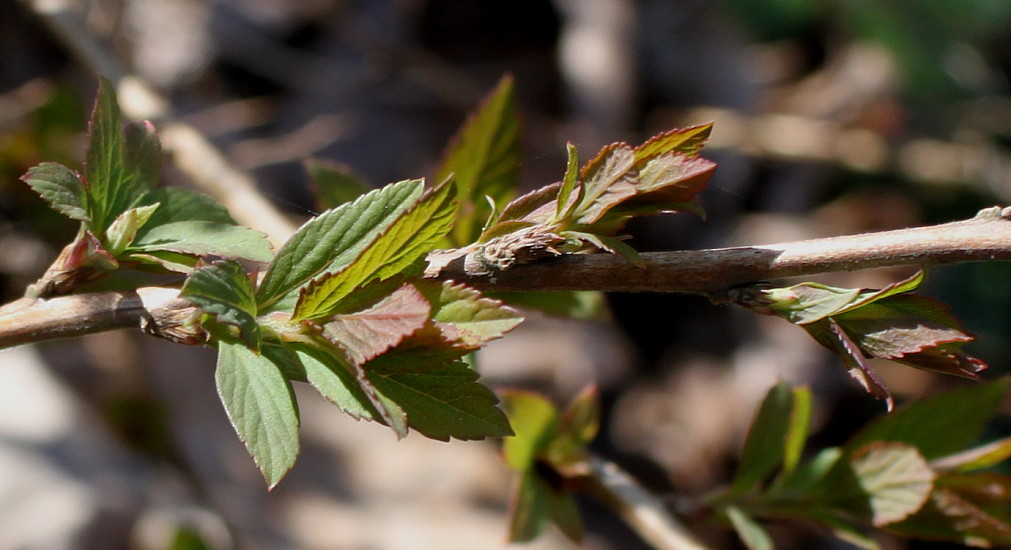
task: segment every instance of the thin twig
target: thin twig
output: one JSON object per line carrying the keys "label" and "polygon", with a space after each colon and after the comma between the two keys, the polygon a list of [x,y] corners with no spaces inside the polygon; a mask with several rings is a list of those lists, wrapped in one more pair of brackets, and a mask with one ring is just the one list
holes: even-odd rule
{"label": "thin twig", "polygon": [[252,179],[234,167],[215,146],[194,128],[173,118],[168,102],[137,76],[131,74],[103,43],[93,36],[67,0],[21,0],[22,4],[40,18],[65,47],[86,65],[114,83],[123,113],[129,118],[150,120],[156,125],[165,151],[170,154],[173,162],[195,185],[221,202],[239,223],[265,232],[276,246],[284,242],[294,230],[295,225],[281,214],[258,190]]}
{"label": "thin twig", "polygon": [[644,488],[631,476],[615,464],[592,455],[587,460],[588,472],[582,480],[588,493],[607,506],[618,515],[644,540],[658,550],[707,550],[705,546],[694,537],[667,509],[662,501]]}
{"label": "thin twig", "polygon": [[[702,250],[644,253],[641,267],[613,254],[571,255],[518,266],[489,275],[469,275],[463,270],[462,259],[453,262],[432,278],[460,282],[486,290],[539,291],[593,290],[632,292],[698,293],[719,300],[729,288],[742,284],[784,277],[902,265],[922,266],[1011,259],[1011,208],[985,209],[972,219],[931,226],[769,245]],[[0,309],[0,348],[45,339],[137,326],[144,320],[158,327],[161,319],[171,318],[171,310],[193,307],[186,300],[176,300],[178,290],[152,287],[135,291],[85,294],[33,301],[19,301]],[[139,306],[136,296],[152,294],[160,291],[158,312]]]}
{"label": "thin twig", "polygon": [[1011,210],[994,207],[982,211],[972,219],[932,226],[768,245],[701,250],[642,253],[644,265],[639,267],[619,256],[607,254],[561,256],[489,274],[473,275],[466,272],[462,258],[453,261],[438,273],[438,279],[451,279],[477,288],[507,291],[538,290],[550,291],[573,290],[594,290],[618,292],[653,292],[702,294],[719,300],[727,288],[741,284],[779,278],[889,266],[912,265],[920,266],[1011,259]]}

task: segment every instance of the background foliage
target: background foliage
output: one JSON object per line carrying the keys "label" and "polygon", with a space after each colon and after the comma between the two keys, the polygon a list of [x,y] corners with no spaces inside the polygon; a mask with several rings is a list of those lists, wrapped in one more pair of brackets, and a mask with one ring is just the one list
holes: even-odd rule
{"label": "background foliage", "polygon": [[[1006,203],[1007,127],[1007,8],[1003,2],[800,2],[727,2],[716,3],[641,2],[634,11],[584,23],[566,2],[521,4],[430,1],[407,7],[367,8],[350,3],[116,3],[87,6],[95,31],[119,44],[138,70],[163,88],[187,116],[256,176],[281,207],[302,218],[315,209],[300,164],[309,154],[345,163],[374,185],[433,173],[447,137],[503,72],[513,72],[525,136],[519,179],[526,188],[556,181],[565,168],[564,141],[573,140],[586,155],[616,138],[638,143],[663,129],[715,119],[717,129],[709,149],[721,164],[715,182],[702,198],[710,219],[654,220],[633,226],[639,250],[764,241],[907,225],[965,217],[990,204]],[[458,521],[440,531],[437,510],[473,510],[476,503],[493,503],[466,516],[481,546],[502,540],[503,490],[482,488],[478,473],[441,494],[419,480],[448,478],[435,465],[449,461],[441,447],[385,447],[355,423],[310,434],[313,458],[268,500],[242,449],[213,430],[229,427],[215,396],[189,390],[212,373],[208,355],[108,335],[80,343],[55,343],[41,349],[51,372],[75,393],[59,396],[94,416],[79,433],[113,433],[122,454],[102,455],[93,469],[125,459],[139,476],[153,475],[152,464],[166,464],[176,510],[193,505],[216,512],[202,517],[175,515],[213,539],[215,517],[224,517],[245,545],[408,547],[393,533],[308,528],[316,518],[375,526],[410,507],[426,515],[400,524],[424,545],[473,532]],[[530,333],[516,333],[515,348],[492,350],[482,368],[492,383],[536,387],[566,402],[589,380],[600,384],[604,405],[599,449],[620,457],[654,487],[692,491],[729,479],[748,418],[777,378],[810,385],[817,396],[813,424],[815,443],[841,446],[861,422],[881,409],[838,377],[838,361],[779,330],[742,314],[713,308],[692,297],[612,297],[616,323],[579,328],[547,319]],[[76,165],[95,76],[72,61],[21,6],[4,19],[0,148],[5,294],[17,297],[77,229],[58,220],[16,178],[41,160]],[[1007,266],[992,264],[934,270],[926,290],[950,303],[968,330],[984,337],[971,348],[998,374],[1007,371]],[[149,494],[130,494],[124,504],[107,504],[101,483],[88,482],[92,516],[122,518],[102,523],[110,541],[136,535],[158,499]],[[583,29],[620,53],[620,64],[594,58],[607,78],[594,80],[566,53]],[[881,368],[899,402],[953,384],[949,379]],[[627,548],[630,535],[590,506],[589,544]],[[61,472],[51,450],[76,428],[18,440]],[[903,273],[824,281],[842,287],[880,287],[909,273]],[[423,466],[378,462],[397,455],[411,455]],[[146,12],[145,4],[175,10],[170,17]],[[599,313],[583,297],[572,297],[588,314]],[[167,32],[167,21],[178,21],[181,32]],[[162,176],[172,183],[183,179],[170,170]],[[129,284],[111,277],[103,286]],[[5,387],[30,388],[14,380]]]}

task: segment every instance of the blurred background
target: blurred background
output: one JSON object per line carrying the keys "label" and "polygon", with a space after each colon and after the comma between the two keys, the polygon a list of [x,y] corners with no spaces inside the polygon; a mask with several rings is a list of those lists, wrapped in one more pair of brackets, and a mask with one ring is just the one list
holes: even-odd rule
{"label": "blurred background", "polygon": [[[1005,0],[394,0],[68,0],[67,7],[110,52],[169,99],[176,116],[199,129],[255,180],[267,198],[298,223],[316,209],[301,162],[312,156],[342,163],[373,185],[432,174],[448,137],[505,72],[514,75],[523,118],[525,189],[558,181],[564,172],[566,140],[577,144],[585,159],[606,142],[640,142],[668,128],[715,121],[713,136],[703,154],[720,165],[703,198],[707,221],[684,215],[638,221],[630,228],[639,251],[767,243],[951,221],[1011,199],[1011,4]],[[383,427],[352,422],[306,388],[299,388],[304,451],[290,476],[271,494],[229,426],[214,390],[211,350],[176,346],[128,331],[0,351],[0,549],[320,549],[387,550],[505,548],[508,477],[494,442],[442,444],[413,435],[400,443]],[[778,379],[811,386],[816,393],[815,443],[836,445],[883,408],[849,379],[841,365],[793,326],[687,296],[613,295],[607,317],[579,322],[538,316],[481,354],[482,375],[491,386],[535,387],[563,402],[591,382],[602,390],[606,416],[597,450],[630,470],[674,505],[727,480],[756,403]],[[30,166],[46,160],[81,165],[85,122],[97,83],[96,68],[82,63],[24,1],[0,0],[0,288],[6,301],[18,298],[76,231],[17,180]],[[995,263],[932,269],[924,291],[946,301],[980,341],[969,350],[991,364],[987,378],[1007,373],[1011,301],[1008,265]],[[644,548],[621,523],[588,501],[586,549]],[[965,382],[883,364],[879,371],[900,401]],[[774,531],[782,548],[846,548],[805,527],[785,526]],[[816,280],[840,286],[881,286],[911,273],[900,269],[831,275]],[[727,530],[697,525],[714,548],[739,548]],[[529,548],[574,547],[551,531]],[[163,176],[166,184],[190,185],[168,161]],[[947,548],[939,544],[886,542],[889,548]]]}

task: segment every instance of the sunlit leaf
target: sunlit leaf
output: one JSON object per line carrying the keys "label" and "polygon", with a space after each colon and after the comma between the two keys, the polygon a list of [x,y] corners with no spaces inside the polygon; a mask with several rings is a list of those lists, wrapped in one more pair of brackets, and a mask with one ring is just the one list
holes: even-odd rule
{"label": "sunlit leaf", "polygon": [[298,429],[299,425],[298,411],[292,388],[281,372],[266,355],[259,355],[250,350],[243,344],[223,340],[218,342],[218,358],[215,376],[219,395],[232,425],[257,465],[270,488],[274,487],[293,466],[299,451]]}
{"label": "sunlit leaf", "polygon": [[200,256],[209,255],[263,262],[268,262],[273,256],[271,246],[264,233],[246,227],[205,221],[180,221],[154,227],[138,236],[130,246],[128,250],[142,252],[167,251]]}
{"label": "sunlit leaf", "polygon": [[261,311],[265,310],[324,271],[336,272],[344,269],[354,261],[408,209],[416,204],[425,189],[421,180],[406,180],[368,193],[352,202],[326,212],[307,222],[283,245],[270,265],[258,290],[257,297]]}
{"label": "sunlit leaf", "polygon": [[610,313],[603,293],[595,291],[573,291],[569,292],[555,291],[525,291],[521,292],[485,292],[485,295],[499,300],[513,307],[537,311],[554,316],[583,320],[605,321],[610,319]]}
{"label": "sunlit leaf", "polygon": [[934,473],[916,448],[903,443],[889,443],[879,442],[870,444],[857,450],[851,459],[851,466],[860,486],[869,494],[873,525],[880,526],[903,520],[920,509],[927,500],[933,487]]}
{"label": "sunlit leaf", "polygon": [[351,292],[375,279],[382,280],[397,274],[420,259],[451,227],[456,209],[454,187],[448,182],[429,191],[414,205],[400,212],[399,216],[388,225],[382,233],[341,271],[332,272],[313,280],[302,289],[293,314],[293,320],[326,318],[331,315]]}
{"label": "sunlit leaf", "polygon": [[790,428],[793,405],[793,394],[788,384],[780,383],[769,390],[749,430],[731,489],[735,493],[745,493],[757,489],[760,483],[780,465],[784,452],[788,432]]}
{"label": "sunlit leaf", "polygon": [[241,340],[254,351],[260,349],[260,330],[255,318],[257,313],[252,284],[243,267],[235,261],[219,261],[212,264],[199,267],[190,274],[182,288],[181,295],[196,304],[206,313],[215,316],[218,322],[238,327]]}
{"label": "sunlit leaf", "polygon": [[159,204],[158,208],[142,230],[151,228],[179,221],[202,221],[234,225],[235,221],[231,217],[226,208],[216,200],[208,195],[189,189],[171,186],[158,188],[148,192],[139,200],[139,204],[144,205]]}
{"label": "sunlit leaf", "polygon": [[992,467],[1011,458],[1011,436],[993,442],[940,458],[931,461],[931,467],[937,471],[952,471],[967,472]]}
{"label": "sunlit leaf", "polygon": [[139,231],[149,220],[158,208],[158,203],[129,209],[119,214],[107,229],[107,247],[110,254],[118,256],[134,241]]}
{"label": "sunlit leaf", "polygon": [[521,472],[531,469],[537,457],[556,436],[558,432],[559,421],[558,412],[552,403],[540,394],[530,391],[509,390],[501,392],[504,406],[515,436],[503,440],[503,453],[506,463],[515,471]]}
{"label": "sunlit leaf", "polygon": [[123,128],[114,88],[108,80],[101,79],[95,105],[89,124],[89,138],[85,171],[93,229],[102,238],[108,226],[117,215],[134,205],[141,196],[155,185],[159,163],[160,147],[152,125],[146,122],[134,123]]}
{"label": "sunlit leaf", "polygon": [[359,311],[335,315],[321,326],[323,337],[343,349],[351,360],[358,364],[363,364],[398,344],[406,338],[424,326],[428,321],[431,310],[431,306],[424,296],[412,285],[405,284],[369,308]]}
{"label": "sunlit leaf", "polygon": [[88,213],[88,200],[84,183],[76,173],[61,164],[50,162],[45,162],[31,168],[21,179],[37,193],[55,210],[72,219],[90,223],[91,219]]}
{"label": "sunlit leaf", "polygon": [[421,283],[419,287],[433,305],[432,319],[441,325],[451,325],[456,331],[459,340],[468,346],[477,348],[492,340],[497,339],[517,326],[523,321],[523,317],[515,310],[503,305],[500,301],[483,296],[481,292],[461,284],[455,284],[451,280],[438,283],[430,282]]}
{"label": "sunlit leaf", "polygon": [[342,364],[335,355],[306,345],[291,345],[305,370],[307,381],[325,398],[336,405],[344,412],[356,419],[374,420],[378,418],[379,414],[371,403],[369,397],[360,386],[350,366]]}

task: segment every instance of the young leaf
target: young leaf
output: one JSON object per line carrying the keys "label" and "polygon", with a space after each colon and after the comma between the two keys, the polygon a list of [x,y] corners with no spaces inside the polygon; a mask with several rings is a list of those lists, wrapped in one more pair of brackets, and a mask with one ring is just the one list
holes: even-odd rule
{"label": "young leaf", "polygon": [[742,453],[731,491],[736,494],[741,494],[756,490],[761,482],[772,473],[775,468],[779,466],[785,450],[786,436],[790,427],[793,404],[793,394],[788,384],[781,382],[769,390],[750,428]]}
{"label": "young leaf", "polygon": [[129,209],[118,215],[107,230],[108,252],[114,256],[119,256],[134,240],[140,229],[144,226],[159,207],[158,203]]}
{"label": "young leaf", "polygon": [[304,224],[281,248],[267,270],[257,294],[260,310],[264,311],[320,273],[326,271],[341,271],[353,262],[408,209],[416,204],[425,189],[421,180],[407,180],[370,192],[352,202],[326,212]]}
{"label": "young leaf", "polygon": [[546,487],[543,481],[531,469],[517,476],[510,501],[510,526],[508,540],[514,543],[521,543],[533,541],[541,533],[551,520],[549,498],[550,489]]}
{"label": "young leaf", "polygon": [[170,223],[185,221],[201,221],[232,225],[236,224],[224,206],[212,197],[196,191],[180,187],[161,187],[148,192],[139,200],[138,204],[143,205],[159,204],[158,208],[148,222],[141,230],[139,234],[143,234],[145,230]]}
{"label": "young leaf", "polygon": [[583,196],[584,187],[579,185],[577,194],[573,199],[572,192],[577,189],[577,184],[579,176],[578,161],[578,152],[576,147],[571,143],[567,143],[567,162],[566,171],[556,199],[556,212],[553,221],[560,221],[571,217],[573,211],[582,200]]}
{"label": "young leaf", "polygon": [[363,369],[368,380],[379,394],[396,403],[406,414],[410,426],[427,437],[443,441],[453,438],[461,440],[472,440],[512,435],[508,420],[497,407],[498,399],[491,391],[477,382],[478,374],[462,361],[447,360],[444,354],[425,355],[406,352],[383,354],[366,364]]}
{"label": "young leaf", "polygon": [[461,207],[460,218],[451,236],[454,246],[458,247],[466,245],[476,240],[492,210],[483,197],[490,197],[495,203],[504,203],[510,199],[516,184],[519,162],[519,118],[513,90],[513,79],[506,75],[467,121],[451,142],[436,173],[435,181],[444,181],[452,175],[457,183]]}
{"label": "young leaf", "polygon": [[809,388],[802,387],[792,389],[792,405],[789,426],[786,436],[783,459],[783,472],[788,475],[796,468],[802,455],[807,437],[812,415],[812,396]]}
{"label": "young leaf", "polygon": [[137,236],[129,248],[130,251],[141,252],[167,251],[198,256],[209,255],[263,262],[269,261],[273,256],[270,244],[263,233],[246,227],[205,221],[179,221],[154,227]]}
{"label": "young leaf", "polygon": [[184,284],[180,295],[195,303],[208,314],[214,315],[218,322],[237,327],[242,341],[251,349],[255,351],[260,349],[260,329],[255,318],[257,313],[252,284],[243,267],[238,262],[225,260],[199,267],[192,272]]}
{"label": "young leaf", "polygon": [[689,156],[693,156],[699,153],[710,136],[713,124],[709,123],[680,129],[674,129],[657,135],[635,148],[636,167],[641,169],[647,162],[659,156],[674,152]]}
{"label": "young leaf", "polygon": [[309,176],[311,188],[318,207],[322,210],[329,210],[350,202],[367,193],[370,189],[359,177],[352,173],[349,167],[327,160],[311,158],[305,160],[303,164]]}
{"label": "young leaf", "polygon": [[432,304],[431,319],[441,326],[449,325],[455,329],[458,339],[468,347],[477,348],[492,340],[500,337],[517,326],[523,321],[523,317],[513,309],[503,305],[500,301],[485,297],[478,291],[464,285],[446,281],[439,283],[423,281],[418,286]]}
{"label": "young leaf", "polygon": [[535,392],[518,390],[508,390],[502,392],[503,405],[515,434],[514,437],[503,440],[503,455],[507,465],[515,471],[522,472],[532,469],[538,456],[557,435],[560,421],[556,408],[549,400]]}
{"label": "young leaf", "polygon": [[875,526],[887,525],[904,519],[919,510],[927,500],[933,487],[934,473],[916,448],[903,443],[875,442],[859,449],[851,457],[851,466],[860,486],[868,494],[872,513],[872,521]]}
{"label": "young leaf", "polygon": [[635,195],[638,173],[632,170],[635,160],[635,154],[631,147],[623,143],[614,143],[602,149],[598,155],[584,166],[581,172],[582,186],[584,193],[580,202],[572,211],[576,222],[582,225],[590,225],[600,220],[611,207]]}
{"label": "young leaf", "polygon": [[31,168],[21,179],[37,193],[55,210],[72,219],[88,223],[91,219],[88,213],[88,201],[85,184],[75,172],[58,163],[46,162]]}
{"label": "young leaf", "polygon": [[553,316],[564,317],[581,320],[604,321],[610,319],[609,311],[603,294],[596,291],[578,291],[566,292],[544,291],[524,291],[522,292],[484,292],[485,296],[499,300],[512,307],[537,311]]}
{"label": "young leaf", "polygon": [[135,204],[138,199],[156,183],[160,148],[153,126],[146,122],[130,124],[124,131],[113,85],[108,80],[102,79],[89,125],[89,140],[86,158],[85,169],[93,231],[102,239],[108,226],[115,217]]}
{"label": "young leaf", "polygon": [[219,395],[232,425],[257,465],[270,488],[274,487],[293,466],[299,451],[298,427],[299,423],[297,406],[291,386],[274,363],[265,355],[258,355],[240,343],[220,339],[218,343],[218,358],[215,376]]}
{"label": "young leaf", "polygon": [[774,550],[775,547],[771,538],[765,530],[755,521],[736,506],[728,506],[724,510],[728,518],[744,544],[750,550]]}
{"label": "young leaf", "polygon": [[448,182],[429,191],[413,206],[405,210],[367,247],[341,271],[328,273],[303,286],[293,314],[293,320],[329,318],[340,306],[341,301],[352,292],[374,279],[382,280],[397,274],[415,262],[428,251],[451,228],[456,205],[453,186]]}
{"label": "young leaf", "polygon": [[935,471],[947,471],[968,472],[992,467],[1011,458],[1011,436],[1003,439],[960,452],[955,454],[932,460],[930,464]]}
{"label": "young leaf", "polygon": [[405,284],[367,309],[355,312],[338,314],[321,326],[321,333],[327,340],[341,348],[354,363],[361,365],[390,349],[421,328],[428,322],[431,309],[430,304],[413,285]]}
{"label": "young leaf", "polygon": [[962,450],[978,437],[987,421],[995,415],[1002,400],[1007,393],[1008,379],[1004,378],[997,381],[975,385],[923,399],[880,418],[866,426],[847,443],[847,449],[856,449],[875,441],[903,442],[916,447],[925,458],[930,460],[952,454]]}

